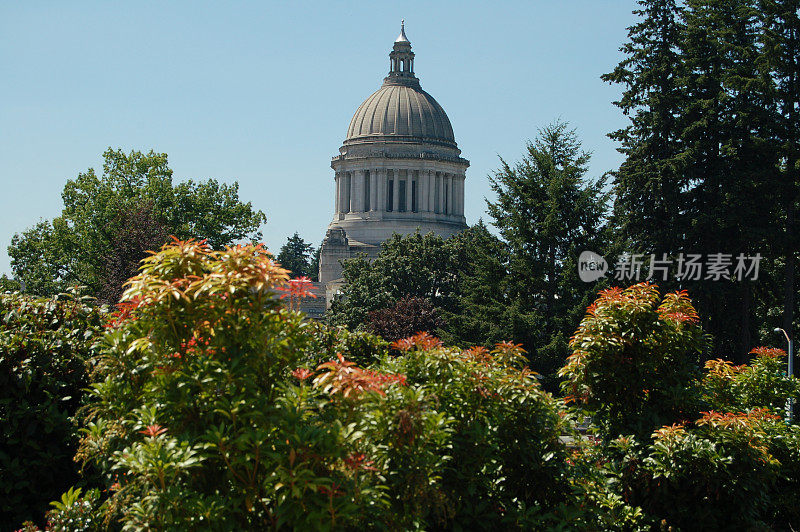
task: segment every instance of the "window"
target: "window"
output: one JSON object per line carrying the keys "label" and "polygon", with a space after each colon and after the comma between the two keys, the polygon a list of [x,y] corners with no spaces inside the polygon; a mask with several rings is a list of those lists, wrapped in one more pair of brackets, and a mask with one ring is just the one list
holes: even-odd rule
{"label": "window", "polygon": [[398,184],[399,184],[399,207],[398,212],[406,212],[406,186],[407,180],[400,180]]}
{"label": "window", "polygon": [[388,179],[387,198],[386,212],[391,212],[393,209],[393,200],[394,194],[393,179]]}
{"label": "window", "polygon": [[371,207],[370,202],[370,175],[369,171],[364,171],[364,188],[363,186],[364,193],[364,212],[370,211]]}

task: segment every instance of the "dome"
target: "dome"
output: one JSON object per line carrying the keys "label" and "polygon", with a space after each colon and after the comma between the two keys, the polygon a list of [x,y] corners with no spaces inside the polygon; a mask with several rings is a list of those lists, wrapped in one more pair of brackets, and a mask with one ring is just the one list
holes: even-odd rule
{"label": "dome", "polygon": [[365,100],[356,111],[350,123],[345,142],[379,140],[418,141],[448,144],[455,147],[455,139],[451,124],[444,110],[433,97],[421,89],[418,83],[393,83],[387,80],[381,88]]}

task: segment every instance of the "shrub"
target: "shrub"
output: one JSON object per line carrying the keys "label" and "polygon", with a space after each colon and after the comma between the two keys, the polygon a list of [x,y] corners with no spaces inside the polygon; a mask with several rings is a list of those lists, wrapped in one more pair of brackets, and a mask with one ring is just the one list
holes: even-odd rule
{"label": "shrub", "polygon": [[95,359],[94,379],[79,457],[98,466],[105,474],[108,487],[115,491],[105,506],[108,518],[119,517],[128,528],[204,527],[209,522],[220,528],[252,528],[277,523],[281,516],[275,514],[273,463],[285,459],[286,446],[274,445],[284,441],[278,428],[285,411],[278,407],[278,398],[285,394],[281,382],[309,342],[308,327],[299,313],[286,309],[274,291],[299,289],[287,283],[287,272],[273,263],[264,247],[249,245],[214,251],[201,242],[175,242],[143,261],[140,274],[130,280],[116,316],[116,327],[104,337],[101,354]]}
{"label": "shrub", "polygon": [[800,392],[800,381],[785,374],[785,362],[781,359],[787,356],[783,350],[773,348],[759,347],[751,351],[755,356],[750,365],[735,365],[722,359],[708,360],[705,365],[707,372],[703,379],[703,398],[713,410],[726,412],[745,411],[753,408],[764,407],[776,414],[784,414],[788,399],[797,397]]}
{"label": "shrub", "polygon": [[[329,348],[361,349],[365,358],[384,343],[371,337],[317,327],[283,304],[276,292],[288,292],[293,308],[305,285],[288,280],[286,271],[276,265],[261,246],[240,246],[214,252],[200,242],[176,242],[144,261],[140,275],[130,280],[116,316],[115,328],[106,334],[93,377],[92,402],[87,406],[80,457],[102,469],[111,495],[100,507],[106,522],[117,519],[130,529],[209,528],[218,529],[345,528],[372,523],[390,524],[399,520],[385,511],[393,498],[390,486],[409,487],[405,481],[391,483],[399,463],[417,464],[411,469],[429,482],[435,475],[447,435],[445,418],[433,410],[436,401],[402,385],[403,377],[358,367],[339,356],[313,370],[298,366],[316,343],[329,341]],[[397,432],[405,419],[412,432]],[[415,492],[409,499],[416,500],[425,494]],[[401,444],[397,438],[417,435]]]}
{"label": "shrub", "polygon": [[445,515],[448,528],[471,528],[477,525],[487,529],[530,526],[529,517],[560,504],[568,490],[566,482],[566,450],[559,438],[562,426],[555,401],[540,387],[534,374],[521,366],[524,359],[521,348],[513,344],[500,344],[492,351],[479,347],[463,351],[442,347],[440,342],[425,333],[393,344],[403,355],[384,364],[391,372],[404,374],[410,386],[416,386],[438,401],[438,409],[452,420],[451,456],[441,473],[442,505],[439,512]]}
{"label": "shrub", "polygon": [[433,333],[444,324],[437,309],[425,298],[406,296],[396,301],[392,306],[368,312],[365,329],[380,336],[386,340],[392,342],[412,336],[420,332]]}
{"label": "shrub", "polygon": [[698,360],[707,343],[698,322],[697,315],[685,291],[667,295],[662,300],[655,284],[641,283],[623,290],[616,288],[604,290],[590,307],[570,343],[573,353],[558,374],[567,380],[561,385],[568,395],[567,400],[575,402],[586,409],[602,429],[607,440],[622,434],[648,435],[659,426],[694,417],[699,410]]}
{"label": "shrub", "polygon": [[344,353],[349,360],[360,366],[368,366],[377,362],[382,356],[388,352],[388,342],[379,337],[365,331],[350,331],[342,326],[331,326],[315,321],[308,324],[312,334],[311,341],[299,363],[310,368],[316,368],[319,364],[333,360],[337,358],[337,353]]}
{"label": "shrub", "polygon": [[[786,525],[797,517],[796,502],[797,491],[798,443],[800,429],[787,425],[766,409],[755,409],[746,413],[730,413],[706,412],[693,424],[675,424],[656,430],[649,445],[639,445],[629,438],[622,438],[613,443],[624,452],[622,484],[623,496],[666,525],[683,530],[718,530],[789,529]],[[787,451],[787,446],[794,449],[794,457]]]}
{"label": "shrub", "polygon": [[85,361],[92,355],[92,346],[101,331],[102,312],[86,298],[81,298],[74,292],[50,299],[34,298],[15,293],[0,294],[0,433],[3,445],[0,449],[0,529],[7,530],[27,519],[35,519],[43,514],[48,503],[78,479],[76,466],[72,460],[77,444],[71,419],[80,403],[83,389],[88,383]]}

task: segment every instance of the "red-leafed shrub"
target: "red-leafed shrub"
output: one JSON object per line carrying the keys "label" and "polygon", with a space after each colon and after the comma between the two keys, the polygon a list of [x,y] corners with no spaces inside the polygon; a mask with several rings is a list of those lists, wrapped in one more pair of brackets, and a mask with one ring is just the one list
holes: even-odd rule
{"label": "red-leafed shrub", "polygon": [[433,333],[444,324],[438,311],[427,299],[407,296],[396,301],[393,306],[368,313],[365,327],[368,331],[380,336],[389,342],[393,342],[413,335],[419,332]]}
{"label": "red-leafed shrub", "polygon": [[610,439],[619,434],[647,435],[659,426],[695,416],[699,407],[697,384],[699,377],[699,358],[706,345],[706,339],[698,323],[697,314],[685,292],[668,294],[662,298],[654,284],[641,283],[623,290],[618,288],[605,289],[590,307],[570,343],[573,353],[558,374],[566,379],[562,386],[569,400],[588,410]]}

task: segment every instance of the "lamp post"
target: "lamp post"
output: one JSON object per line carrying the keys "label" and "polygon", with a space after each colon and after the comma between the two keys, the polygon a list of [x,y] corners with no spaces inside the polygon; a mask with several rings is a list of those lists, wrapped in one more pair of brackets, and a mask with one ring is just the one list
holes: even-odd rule
{"label": "lamp post", "polygon": [[[784,329],[775,327],[774,332],[782,332],[786,338],[788,345],[788,347],[787,375],[793,378],[794,369],[794,365],[793,344],[792,339]],[[793,418],[793,398],[789,397],[787,404],[788,421],[791,422]]]}

